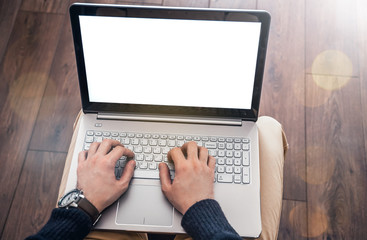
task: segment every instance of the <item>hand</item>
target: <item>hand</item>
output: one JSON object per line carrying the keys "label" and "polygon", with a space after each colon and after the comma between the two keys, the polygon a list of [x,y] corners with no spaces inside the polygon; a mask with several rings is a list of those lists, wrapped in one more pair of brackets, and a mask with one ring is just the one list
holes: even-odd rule
{"label": "hand", "polygon": [[183,214],[194,204],[199,201],[206,199],[214,199],[214,182],[215,158],[208,155],[208,150],[203,147],[198,147],[195,142],[189,142],[184,144],[181,148],[173,148],[168,154],[168,159],[173,160],[175,167],[175,177],[172,183],[169,174],[168,166],[164,163],[160,163],[159,167],[162,190],[164,194],[174,207]]}
{"label": "hand", "polygon": [[116,180],[114,172],[116,161],[123,155],[129,157],[133,157],[134,153],[115,140],[107,139],[100,143],[95,142],[90,145],[90,149],[79,153],[77,176],[77,188],[83,191],[86,198],[101,212],[107,207],[117,200],[127,189],[134,172],[135,165],[135,161],[129,161],[126,165],[122,177],[118,180]]}

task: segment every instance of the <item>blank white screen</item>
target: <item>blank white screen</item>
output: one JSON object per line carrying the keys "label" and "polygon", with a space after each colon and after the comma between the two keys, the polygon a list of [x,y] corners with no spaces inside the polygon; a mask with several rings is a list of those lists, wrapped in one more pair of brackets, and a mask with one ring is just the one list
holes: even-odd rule
{"label": "blank white screen", "polygon": [[251,108],[252,97],[261,23],[220,21],[159,19],[89,16],[80,16],[81,31],[86,70],[89,97],[91,102],[142,104],[226,108],[247,109]]}

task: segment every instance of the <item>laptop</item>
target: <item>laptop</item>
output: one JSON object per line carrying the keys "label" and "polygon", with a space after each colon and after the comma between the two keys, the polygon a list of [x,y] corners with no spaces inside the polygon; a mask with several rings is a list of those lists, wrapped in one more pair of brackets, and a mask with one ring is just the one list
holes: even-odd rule
{"label": "laptop", "polygon": [[[258,114],[270,19],[269,13],[261,11],[133,6],[86,4],[72,4],[70,11],[83,113],[67,181],[65,192],[75,188],[78,153],[83,150],[87,150],[92,142],[110,138],[118,140],[135,153],[136,169],[128,191],[117,201],[103,212],[95,229],[166,233],[186,233],[181,226],[182,215],[170,204],[162,193],[157,166],[162,161],[169,165],[171,176],[174,182],[174,164],[167,161],[167,153],[172,147],[180,146],[188,141],[196,141],[198,145],[207,147],[217,162],[214,187],[215,198],[220,204],[229,222],[242,237],[258,237],[261,232],[259,157],[258,134],[256,124]],[[122,157],[116,165],[115,174],[118,179],[127,160]]]}

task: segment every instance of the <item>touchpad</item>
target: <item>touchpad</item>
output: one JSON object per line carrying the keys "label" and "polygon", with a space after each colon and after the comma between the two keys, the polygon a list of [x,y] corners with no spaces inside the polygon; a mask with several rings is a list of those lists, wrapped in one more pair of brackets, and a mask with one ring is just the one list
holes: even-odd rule
{"label": "touchpad", "polygon": [[172,226],[174,208],[168,201],[163,194],[160,186],[144,185],[130,185],[128,190],[120,199],[118,203],[116,221],[117,224],[140,225]]}

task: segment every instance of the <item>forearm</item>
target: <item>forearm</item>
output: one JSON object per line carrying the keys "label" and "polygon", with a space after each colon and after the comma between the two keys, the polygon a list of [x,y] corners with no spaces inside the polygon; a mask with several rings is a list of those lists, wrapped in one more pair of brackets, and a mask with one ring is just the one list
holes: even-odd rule
{"label": "forearm", "polygon": [[90,217],[85,213],[81,210],[76,208],[64,209],[58,208],[53,210],[50,218],[46,225],[36,234],[25,239],[28,240],[35,240],[33,239],[42,240],[46,240],[50,239],[54,240],[71,239],[82,239],[87,236],[90,231],[92,227],[92,223]]}
{"label": "forearm", "polygon": [[183,217],[182,222],[182,226],[191,237],[196,240],[205,239],[219,240],[222,239],[242,239],[231,226],[228,222],[225,216],[218,203],[214,200],[207,199],[199,202],[190,207]]}

